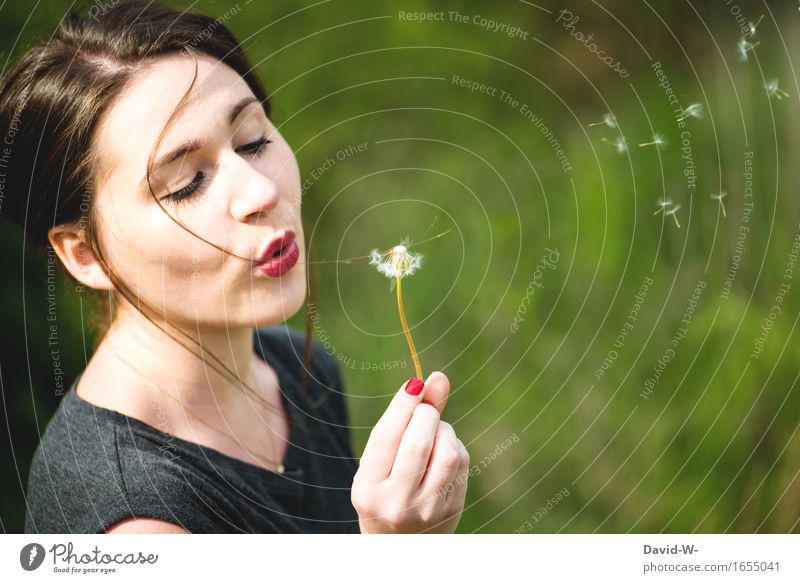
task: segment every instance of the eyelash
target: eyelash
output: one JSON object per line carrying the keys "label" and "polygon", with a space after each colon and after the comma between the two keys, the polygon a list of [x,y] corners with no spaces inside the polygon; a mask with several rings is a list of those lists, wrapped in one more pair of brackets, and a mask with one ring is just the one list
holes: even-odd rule
{"label": "eyelash", "polygon": [[[195,195],[201,192],[200,186],[204,183],[205,175],[201,170],[195,176],[191,182],[179,190],[169,194],[165,198],[174,203],[179,203],[191,198]],[[240,150],[249,155],[257,156],[261,154],[269,143],[273,141],[263,137],[256,141],[241,147]]]}

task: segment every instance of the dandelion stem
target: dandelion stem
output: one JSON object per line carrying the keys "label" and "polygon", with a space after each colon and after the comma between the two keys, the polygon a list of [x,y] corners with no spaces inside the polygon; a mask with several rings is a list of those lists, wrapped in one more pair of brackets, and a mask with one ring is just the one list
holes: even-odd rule
{"label": "dandelion stem", "polygon": [[396,281],[398,308],[402,326],[407,341],[415,368],[417,378],[423,380],[422,371],[416,349],[407,324],[403,305],[401,285],[401,278],[397,276]]}

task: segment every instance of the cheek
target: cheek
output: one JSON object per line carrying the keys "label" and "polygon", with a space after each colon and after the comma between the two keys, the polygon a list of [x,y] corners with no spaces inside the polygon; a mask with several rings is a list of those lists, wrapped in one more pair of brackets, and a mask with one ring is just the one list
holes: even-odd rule
{"label": "cheek", "polygon": [[223,261],[222,252],[197,237],[202,237],[223,246],[231,242],[224,240],[224,233],[217,233],[215,229],[219,230],[219,220],[214,224],[204,224],[205,215],[199,212],[191,213],[187,210],[185,213],[173,212],[174,216],[189,228],[195,235],[188,232],[167,217],[167,223],[159,224],[160,228],[152,230],[140,243],[141,255],[140,264],[159,279],[177,285],[201,278],[209,285],[220,275],[228,261]]}
{"label": "cheek", "polygon": [[287,167],[289,170],[288,178],[290,179],[291,185],[296,188],[294,189],[299,191],[299,188],[301,181],[299,166],[297,161],[293,154],[291,154],[287,163]]}
{"label": "cheek", "polygon": [[300,175],[299,166],[295,156],[289,145],[285,141],[281,140],[278,152],[272,160],[265,161],[265,172],[270,167],[279,169],[276,178],[281,184],[286,192],[288,190],[292,194],[299,193],[301,180]]}
{"label": "cheek", "polygon": [[[108,239],[111,246],[108,251],[113,267],[132,290],[137,290],[144,297],[148,296],[161,303],[165,297],[164,290],[169,290],[172,297],[185,297],[189,294],[196,297],[204,288],[200,283],[214,281],[222,266],[218,252],[177,225],[153,202],[152,209],[137,214],[130,212],[126,221],[117,221],[113,233]],[[171,212],[180,220],[179,212]],[[197,230],[192,224],[191,229]]]}

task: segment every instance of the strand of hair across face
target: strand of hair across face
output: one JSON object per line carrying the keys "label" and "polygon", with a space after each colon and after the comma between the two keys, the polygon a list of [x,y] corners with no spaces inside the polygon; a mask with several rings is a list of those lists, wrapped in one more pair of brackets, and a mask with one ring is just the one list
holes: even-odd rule
{"label": "strand of hair across face", "polygon": [[178,334],[191,343],[193,343],[200,349],[200,354],[195,352],[167,330],[158,325],[158,323],[145,312],[150,307],[140,300],[139,305],[146,309],[141,308],[134,303],[123,290],[127,289],[124,285],[120,285],[118,278],[106,267],[107,273],[109,273],[113,283],[120,294],[135,310],[141,314],[152,324],[180,346],[184,348],[191,354],[206,363],[205,354],[207,354],[218,364],[220,368],[213,366],[210,367],[220,374],[230,382],[235,383],[240,383],[243,388],[247,390],[253,399],[266,408],[272,410],[274,406],[262,398],[255,389],[246,383],[233,371],[229,368],[216,356],[210,352],[204,351],[200,342],[179,328],[176,328]]}

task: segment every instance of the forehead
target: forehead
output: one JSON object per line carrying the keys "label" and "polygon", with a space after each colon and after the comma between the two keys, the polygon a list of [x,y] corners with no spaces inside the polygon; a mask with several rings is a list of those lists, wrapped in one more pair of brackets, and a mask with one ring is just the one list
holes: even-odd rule
{"label": "forehead", "polygon": [[192,82],[195,72],[195,60],[188,55],[167,55],[156,59],[135,74],[103,115],[97,128],[94,142],[97,164],[98,176],[107,181],[122,173],[129,179],[133,176],[144,177],[148,160],[162,131],[170,123],[154,155],[162,153],[190,138],[199,137],[216,125],[227,125],[226,112],[230,104],[253,94],[246,82],[235,70],[220,61],[205,55],[197,55],[197,77],[191,92],[181,110],[171,122],[170,119]]}

